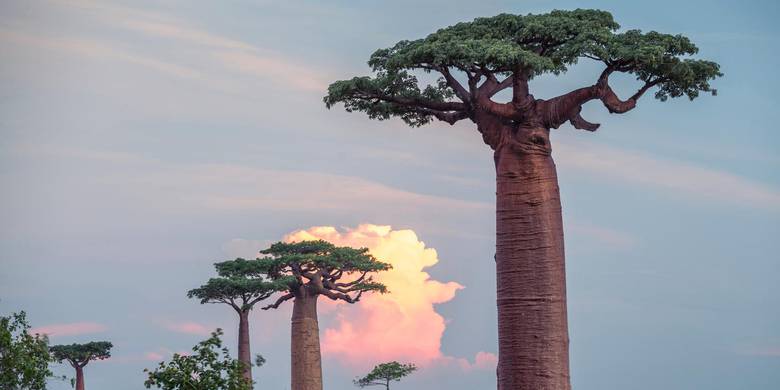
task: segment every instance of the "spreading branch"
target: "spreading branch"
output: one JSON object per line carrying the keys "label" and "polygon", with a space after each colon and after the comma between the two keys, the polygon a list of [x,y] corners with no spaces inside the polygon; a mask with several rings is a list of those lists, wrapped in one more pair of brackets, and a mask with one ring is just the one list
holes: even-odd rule
{"label": "spreading branch", "polygon": [[284,302],[294,298],[295,297],[293,293],[288,293],[281,296],[272,304],[270,304],[264,307],[262,307],[262,310],[276,309]]}
{"label": "spreading branch", "polygon": [[456,96],[464,103],[471,103],[471,97],[469,93],[463,86],[451,73],[448,66],[442,66],[434,68],[442,74],[446,81],[448,86],[454,91]]}
{"label": "spreading branch", "polygon": [[469,113],[465,111],[455,111],[447,112],[435,110],[427,109],[420,109],[420,112],[431,115],[435,117],[439,120],[447,123],[453,125],[457,122],[464,119],[469,118]]}
{"label": "spreading branch", "polygon": [[[347,111],[363,111],[371,118],[382,120],[397,116],[411,126],[423,126],[435,118],[451,124],[466,118],[473,120],[487,143],[492,146],[496,140],[495,135],[482,130],[489,127],[481,123],[491,116],[511,128],[542,126],[553,129],[568,121],[577,128],[592,131],[599,126],[581,117],[582,105],[592,100],[599,100],[612,113],[625,113],[635,108],[639,99],[651,88],[658,87],[654,97],[660,100],[685,96],[691,99],[697,98],[702,92],[717,93],[709,82],[721,75],[718,63],[691,58],[699,49],[685,36],[635,30],[617,31],[620,27],[608,11],[579,9],[570,11],[559,10],[537,15],[519,15],[505,14],[482,18],[440,29],[422,39],[401,41],[389,48],[377,50],[368,61],[376,75],[337,81],[330,85],[324,101],[328,107],[341,102]],[[548,100],[535,99],[529,90],[528,80],[546,74],[561,75],[584,57],[605,64],[605,69],[594,84]],[[620,99],[609,83],[609,77],[613,72],[629,73],[641,82],[641,87],[626,100]],[[437,72],[443,76],[439,81],[422,87],[412,71]],[[507,88],[512,88],[512,100],[507,103],[496,102],[491,98]],[[466,81],[456,75],[455,71],[464,72]]]}
{"label": "spreading branch", "polygon": [[[390,269],[390,265],[376,260],[365,248],[337,247],[325,241],[304,241],[292,243],[276,243],[262,252],[271,256],[261,261],[276,264],[283,264],[288,273],[300,275],[302,282],[289,284],[286,289],[286,293],[278,298],[274,303],[262,308],[265,310],[278,308],[284,302],[293,299],[322,295],[333,300],[341,300],[351,303],[357,302],[363,293],[373,291],[382,293],[386,292],[386,287],[379,283],[374,282],[371,276],[374,273]],[[356,275],[356,279],[343,282],[338,282],[344,275]],[[285,277],[282,273],[277,277]]]}
{"label": "spreading branch", "polygon": [[356,93],[354,97],[366,99],[377,99],[382,101],[394,103],[409,107],[417,107],[439,111],[463,111],[467,110],[467,106],[463,103],[457,102],[439,102],[416,97],[407,97],[384,94],[376,92],[370,92],[366,91]]}
{"label": "spreading branch", "polygon": [[568,120],[576,128],[591,131],[595,131],[600,125],[584,120],[581,116],[582,105],[592,100],[600,100],[610,113],[625,113],[636,107],[637,102],[647,90],[667,80],[664,76],[648,81],[634,94],[624,101],[619,98],[609,84],[609,75],[617,69],[624,69],[616,66],[608,66],[601,74],[594,85],[578,89],[551,99],[545,102],[545,111],[543,116],[547,125],[555,129]]}

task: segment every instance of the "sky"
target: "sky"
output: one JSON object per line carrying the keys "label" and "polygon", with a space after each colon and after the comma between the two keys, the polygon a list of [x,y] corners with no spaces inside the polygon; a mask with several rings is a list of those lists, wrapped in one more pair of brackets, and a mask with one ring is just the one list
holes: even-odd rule
{"label": "sky", "polygon": [[[371,121],[364,114],[325,109],[322,98],[329,82],[369,73],[366,61],[373,51],[473,17],[587,7],[609,10],[623,27],[686,34],[701,48],[697,57],[720,62],[725,76],[714,82],[719,96],[658,102],[647,95],[630,114],[611,115],[597,102],[585,105],[583,117],[603,124],[595,134],[565,126],[553,131],[553,153],[559,172],[565,223],[572,381],[574,389],[777,389],[780,383],[780,162],[776,104],[780,4],[772,1],[460,1],[164,1],[14,0],[0,2],[0,314],[25,310],[34,329],[49,334],[52,344],[107,340],[114,344],[111,360],[91,363],[85,370],[88,389],[143,389],[143,370],[190,348],[216,327],[224,328],[226,344],[235,352],[237,319],[230,308],[186,299],[186,292],[213,276],[213,262],[251,255],[276,240],[315,237],[369,248],[396,267],[382,279],[393,288],[387,296],[369,297],[354,306],[321,302],[320,316],[325,388],[342,390],[374,363],[395,359],[417,363],[421,368],[396,389],[474,389],[495,387],[496,322],[494,268],[494,175],[491,152],[470,123],[407,128],[400,120]],[[269,363],[253,372],[260,388],[289,389],[289,304],[274,311],[254,311],[251,317],[252,352],[264,354]],[[585,61],[559,77],[541,77],[531,82],[532,94],[544,99],[594,82],[601,68]],[[638,86],[628,78],[615,78],[615,87],[625,97]],[[50,389],[69,389],[67,383],[52,381]],[[57,374],[71,374],[66,366],[54,365]]]}

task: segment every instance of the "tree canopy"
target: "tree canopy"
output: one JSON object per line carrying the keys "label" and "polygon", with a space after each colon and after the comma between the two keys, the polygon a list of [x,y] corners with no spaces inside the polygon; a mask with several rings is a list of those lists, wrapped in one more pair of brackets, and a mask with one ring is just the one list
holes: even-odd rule
{"label": "tree canopy", "polygon": [[46,389],[46,380],[53,375],[48,368],[50,357],[48,346],[48,338],[44,335],[29,335],[30,326],[27,321],[25,311],[0,317],[0,389],[18,389],[41,390]]}
{"label": "tree canopy", "polygon": [[285,281],[288,285],[288,293],[283,295],[273,304],[262,309],[276,308],[285,301],[294,298],[299,287],[304,287],[314,294],[323,295],[333,300],[341,300],[351,303],[357,302],[364,292],[374,291],[382,293],[386,292],[386,286],[373,280],[373,273],[390,269],[391,265],[379,261],[370,254],[367,248],[338,247],[322,240],[289,243],[279,242],[260,252],[268,257],[258,258],[256,264],[257,270],[273,280]]}
{"label": "tree canopy", "polygon": [[60,362],[67,361],[74,367],[83,367],[93,360],[102,360],[110,358],[110,351],[113,346],[111,342],[103,341],[96,341],[83,344],[57,345],[50,347],[49,350],[54,361]]}
{"label": "tree canopy", "polygon": [[364,377],[354,380],[355,385],[361,387],[361,388],[369,386],[385,386],[388,390],[390,382],[399,381],[413,372],[418,368],[413,364],[402,364],[396,361],[386,363],[383,363],[376,366]]}
{"label": "tree canopy", "polygon": [[[332,82],[324,99],[327,108],[342,102],[347,111],[363,111],[371,118],[382,120],[397,116],[411,126],[420,126],[436,119],[452,124],[466,118],[474,119],[479,110],[519,123],[533,121],[540,126],[555,128],[569,119],[576,128],[594,131],[597,125],[583,120],[579,115],[580,106],[589,100],[600,99],[611,112],[626,112],[634,107],[638,98],[651,87],[658,87],[655,97],[663,101],[670,97],[686,96],[692,100],[704,92],[716,94],[709,81],[722,75],[716,62],[690,58],[699,49],[685,36],[635,30],[618,31],[620,27],[609,12],[589,9],[557,10],[544,14],[513,15],[508,14],[479,18],[441,29],[421,39],[401,41],[391,47],[374,51],[368,62],[375,75]],[[604,64],[604,70],[592,86],[547,100],[537,99],[528,93],[528,80],[543,74],[562,74],[583,58]],[[619,100],[608,84],[609,75],[615,72],[629,73],[642,83],[640,89],[626,101]],[[436,72],[440,76],[436,82],[421,88],[413,71]],[[500,103],[491,99],[496,93],[511,87],[513,91],[512,102]]]}
{"label": "tree canopy", "polygon": [[244,365],[239,361],[230,357],[228,349],[222,346],[221,337],[223,333],[221,329],[217,329],[210,338],[199,343],[192,348],[193,353],[189,355],[174,354],[170,362],[161,362],[153,372],[145,368],[144,372],[148,373],[148,377],[144,384],[146,388],[156,387],[165,390],[251,390],[252,384],[242,377]]}
{"label": "tree canopy", "polygon": [[209,279],[207,283],[198,288],[191,290],[187,293],[188,297],[200,299],[201,303],[224,303],[229,305],[239,312],[251,309],[256,303],[265,299],[276,292],[286,290],[288,280],[284,278],[270,280],[256,272],[256,260],[247,260],[239,258],[233,260],[214,264],[219,277]]}

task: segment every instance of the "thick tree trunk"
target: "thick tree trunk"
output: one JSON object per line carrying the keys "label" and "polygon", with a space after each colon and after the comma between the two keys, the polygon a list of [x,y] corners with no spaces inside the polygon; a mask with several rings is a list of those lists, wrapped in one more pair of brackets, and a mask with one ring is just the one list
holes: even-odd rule
{"label": "thick tree trunk", "polygon": [[251,367],[252,367],[250,346],[249,325],[249,310],[239,310],[238,351],[238,360],[243,363],[244,366],[243,377],[251,383],[252,379],[252,372]]}
{"label": "thick tree trunk", "polygon": [[497,179],[496,226],[496,255],[499,358],[497,373],[499,390],[570,390],[566,293],[563,230],[560,198],[555,166],[550,153],[549,130],[537,128],[526,129],[520,128],[511,136],[503,137],[494,154]]}
{"label": "thick tree trunk", "polygon": [[83,367],[77,366],[76,368],[75,366],[76,372],[76,377],[75,390],[84,390],[84,384]]}
{"label": "thick tree trunk", "polygon": [[317,295],[312,295],[305,292],[295,295],[291,325],[291,356],[292,360],[291,381],[291,390],[322,390],[322,380],[321,359],[317,310]]}

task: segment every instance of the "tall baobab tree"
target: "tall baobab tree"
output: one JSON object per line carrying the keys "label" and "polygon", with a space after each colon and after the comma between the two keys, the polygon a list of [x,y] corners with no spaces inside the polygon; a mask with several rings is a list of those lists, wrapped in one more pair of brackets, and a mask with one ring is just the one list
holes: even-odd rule
{"label": "tall baobab tree", "polygon": [[83,369],[91,360],[102,360],[107,359],[111,356],[110,351],[113,346],[111,342],[103,341],[98,341],[81,344],[57,345],[49,347],[49,351],[54,361],[61,362],[66,361],[76,370],[75,387],[76,390],[84,390],[84,378]]}
{"label": "tall baobab tree", "polygon": [[[704,92],[715,94],[708,81],[721,76],[718,63],[690,58],[698,48],[685,36],[633,30],[621,31],[609,12],[579,9],[537,15],[504,14],[457,24],[437,31],[422,39],[400,41],[392,47],[375,51],[368,61],[375,75],[333,82],[324,101],[328,108],[342,102],[347,111],[363,111],[372,119],[400,118],[410,126],[421,126],[435,120],[453,124],[462,120],[473,121],[482,139],[493,151],[496,175],[496,254],[498,327],[499,339],[498,386],[500,390],[570,389],[563,228],[557,174],[551,154],[550,132],[568,121],[574,128],[595,132],[599,125],[585,120],[580,114],[583,105],[591,101],[600,101],[610,113],[625,113],[635,108],[640,97],[653,88],[658,100],[683,96],[694,99]],[[603,70],[592,84],[549,99],[536,98],[529,91],[529,80],[544,74],[561,74],[580,60],[591,60],[603,64]],[[638,90],[625,100],[621,100],[610,85],[610,77],[617,73],[630,74],[638,80]],[[439,73],[438,81],[421,88],[413,71]],[[503,90],[512,91],[503,102],[498,97]]]}
{"label": "tall baobab tree", "polygon": [[289,243],[279,242],[262,251],[267,257],[258,259],[258,270],[273,280],[285,280],[288,284],[287,291],[272,304],[262,309],[278,308],[284,301],[293,300],[293,311],[291,321],[291,390],[322,390],[321,358],[317,309],[317,301],[320,296],[353,304],[358,301],[365,292],[387,292],[384,285],[373,280],[373,273],[390,269],[390,265],[379,261],[369,254],[366,248],[337,247],[324,240]]}
{"label": "tall baobab tree", "polygon": [[237,259],[214,264],[219,277],[209,279],[206,284],[187,293],[188,297],[200,299],[201,304],[210,303],[219,303],[228,305],[234,309],[239,317],[238,344],[238,359],[243,365],[243,376],[251,385],[252,381],[252,367],[250,347],[249,320],[249,315],[255,304],[269,297],[276,292],[285,289],[288,281],[282,278],[275,280],[268,280],[255,272],[257,260],[246,260],[238,257]]}

